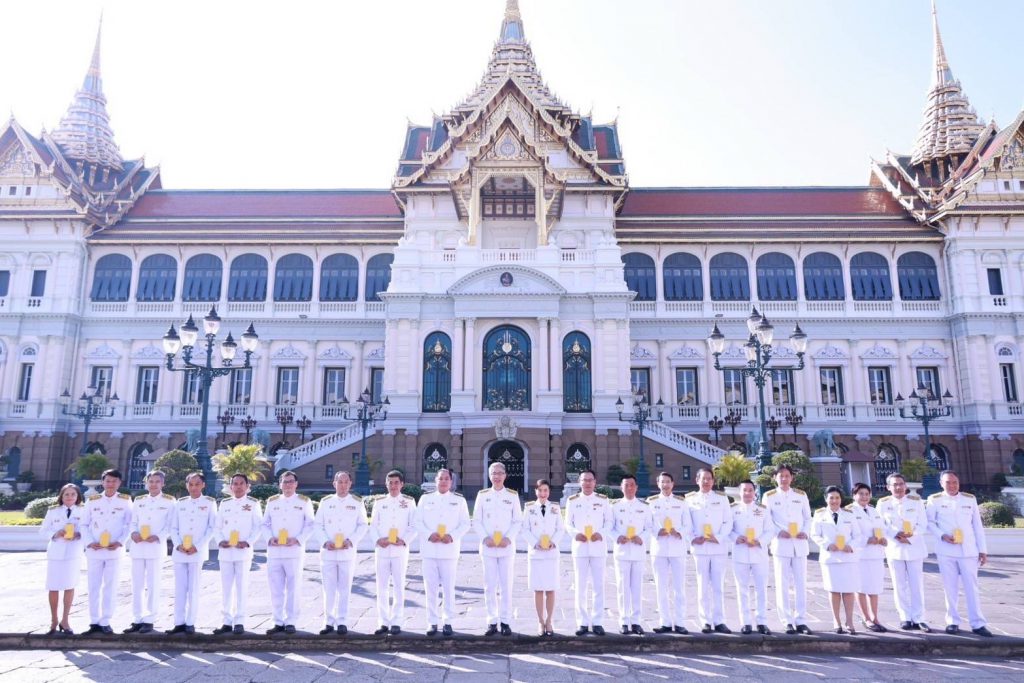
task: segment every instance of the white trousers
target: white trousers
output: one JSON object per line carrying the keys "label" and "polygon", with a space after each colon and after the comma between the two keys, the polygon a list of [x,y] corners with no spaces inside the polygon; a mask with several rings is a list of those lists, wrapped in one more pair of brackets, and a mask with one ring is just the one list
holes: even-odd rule
{"label": "white trousers", "polygon": [[274,623],[281,626],[296,624],[302,601],[297,599],[301,584],[300,580],[304,558],[299,558],[269,558],[267,563],[268,567],[268,578],[270,589]]}
{"label": "white trousers", "polygon": [[[422,570],[425,586],[425,596],[428,625],[451,624],[454,616],[454,605],[455,579],[458,559],[422,558]],[[441,590],[440,615],[438,594]]]}
{"label": "white trousers", "polygon": [[615,559],[616,580],[618,585],[617,600],[621,626],[641,625],[642,591],[642,583],[644,564],[642,560],[629,561]]}
{"label": "white trousers", "polygon": [[888,560],[893,588],[895,602],[900,621],[918,623],[924,620],[923,587],[923,560],[893,560]]}
{"label": "white trousers", "polygon": [[686,564],[683,556],[674,557],[654,556],[652,562],[661,626],[684,626],[686,618],[686,602],[685,579]]}
{"label": "white trousers", "polygon": [[[806,602],[806,579],[807,557],[785,557],[773,556],[777,610],[779,619],[783,625],[793,624],[795,625],[806,624],[807,613]],[[791,603],[789,593],[792,588],[793,598]]]}
{"label": "white trousers", "polygon": [[174,562],[175,592],[174,624],[194,626],[197,619],[199,604],[201,600],[199,593],[199,582],[202,563],[196,562]]}
{"label": "white trousers", "polygon": [[222,623],[226,625],[244,625],[247,610],[246,609],[251,561],[219,561],[222,589]]}
{"label": "white trousers", "polygon": [[95,559],[89,558],[87,562],[87,570],[89,597],[90,624],[96,624],[108,627],[113,614],[119,577],[120,559],[119,554],[111,559]]}
{"label": "white trousers", "polygon": [[501,623],[510,624],[512,612],[511,604],[514,562],[514,556],[494,557],[484,555],[483,562],[485,609],[487,614],[488,625]]}
{"label": "white trousers", "polygon": [[162,558],[144,559],[136,559],[132,558],[132,595],[133,623],[154,623],[157,609],[157,601],[161,591]]}
{"label": "white trousers", "polygon": [[713,626],[724,623],[724,581],[728,555],[700,555],[693,558],[696,572],[698,600],[698,614],[701,624],[709,624]]}
{"label": "white trousers", "polygon": [[979,565],[977,557],[969,558],[958,558],[938,555],[937,559],[944,586],[947,625],[960,625],[961,618],[957,606],[960,585],[963,585],[966,601],[970,628],[974,629],[985,626],[987,622],[981,611],[978,581],[978,573]]}
{"label": "white trousers", "polygon": [[354,560],[338,562],[332,561],[323,561],[321,567],[324,595],[324,605],[325,625],[332,626],[347,625],[349,609],[349,602],[353,579],[353,570]]}
{"label": "white trousers", "polygon": [[383,626],[397,626],[401,628],[404,624],[404,594],[408,561],[408,552],[398,557],[381,557],[380,553],[376,553],[377,593],[377,607],[379,623]]}
{"label": "white trousers", "polygon": [[[604,589],[606,557],[577,557],[573,557],[575,570],[575,611],[577,626],[584,627],[603,626],[604,610]],[[587,590],[588,582],[592,587],[594,599],[592,609],[588,609],[587,602]]]}
{"label": "white trousers", "polygon": [[[768,564],[766,560],[758,563],[745,563],[733,562],[733,568],[738,598],[740,624],[744,626],[767,625],[766,611],[768,570]],[[750,589],[751,582],[753,582],[755,597],[754,621],[751,621]]]}

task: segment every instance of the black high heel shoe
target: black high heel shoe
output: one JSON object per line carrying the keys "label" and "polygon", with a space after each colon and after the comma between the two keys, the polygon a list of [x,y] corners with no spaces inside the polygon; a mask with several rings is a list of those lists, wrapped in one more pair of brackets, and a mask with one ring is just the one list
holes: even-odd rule
{"label": "black high heel shoe", "polygon": [[59,632],[65,635],[74,635],[74,631],[70,627],[66,627],[62,625],[58,625]]}

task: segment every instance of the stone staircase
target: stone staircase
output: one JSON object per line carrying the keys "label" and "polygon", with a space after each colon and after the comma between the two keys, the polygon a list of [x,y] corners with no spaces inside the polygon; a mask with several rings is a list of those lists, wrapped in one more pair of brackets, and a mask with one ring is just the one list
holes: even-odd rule
{"label": "stone staircase", "polygon": [[[282,471],[297,468],[330,454],[359,441],[362,437],[362,430],[359,422],[352,422],[342,428],[306,443],[292,450],[282,449],[278,451],[278,458],[274,466],[275,474]],[[368,438],[374,434],[376,430],[369,426],[366,433]]]}
{"label": "stone staircase", "polygon": [[695,459],[714,466],[727,451],[666,425],[662,422],[654,422],[646,425],[644,434],[649,438]]}

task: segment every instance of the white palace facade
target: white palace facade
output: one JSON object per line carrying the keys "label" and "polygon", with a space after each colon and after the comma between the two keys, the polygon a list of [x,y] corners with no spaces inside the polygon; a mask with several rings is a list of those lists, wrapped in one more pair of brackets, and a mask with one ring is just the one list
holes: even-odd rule
{"label": "white palace facade", "polygon": [[[109,123],[100,75],[99,38],[85,81],[57,128],[35,136],[13,119],[0,126],[0,451],[7,455],[6,477],[31,469],[41,484],[54,486],[83,445],[83,422],[64,414],[58,399],[66,387],[76,397],[90,386],[120,398],[111,416],[91,423],[88,448],[103,450],[138,486],[151,458],[194,439],[202,395],[187,375],[166,371],[161,339],[169,326],[216,309],[237,338],[251,320],[261,338],[250,368],[215,381],[210,396],[210,449],[222,442],[218,414],[233,415],[226,441],[244,441],[243,418],[257,420],[252,435],[282,453],[282,463],[298,470],[305,487],[327,487],[335,470],[350,467],[361,446],[359,425],[346,420],[339,404],[366,389],[390,401],[389,418],[369,429],[368,458],[379,468],[400,465],[414,481],[445,459],[470,490],[484,484],[487,462],[502,458],[513,472],[512,487],[543,477],[558,485],[588,461],[603,479],[609,466],[639,455],[636,427],[619,419],[615,404],[638,391],[665,405],[664,420],[644,431],[648,469],[669,469],[681,486],[730,447],[757,439],[757,390],[738,373],[751,305],[769,317],[777,329],[773,378],[765,392],[770,412],[781,420],[774,446],[794,445],[812,454],[827,482],[869,481],[876,486],[905,458],[924,452],[920,423],[901,418],[894,399],[921,386],[952,395],[952,415],[931,424],[935,460],[959,469],[970,484],[983,487],[1024,457],[1021,392],[1024,325],[1024,113],[1005,128],[980,122],[949,67],[935,23],[935,68],[918,139],[907,154],[890,153],[872,163],[867,184],[859,187],[647,188],[629,186],[616,123],[599,124],[561,102],[540,78],[515,0],[510,0],[484,78],[463,102],[424,126],[409,125],[392,187],[378,190],[184,191],[163,188],[159,169],[122,158]],[[797,322],[810,337],[805,368],[799,371],[787,337]],[[717,371],[705,340],[715,322],[730,340]],[[294,423],[281,430],[280,411],[313,422],[303,446]],[[732,412],[743,420],[714,434],[708,421]]]}

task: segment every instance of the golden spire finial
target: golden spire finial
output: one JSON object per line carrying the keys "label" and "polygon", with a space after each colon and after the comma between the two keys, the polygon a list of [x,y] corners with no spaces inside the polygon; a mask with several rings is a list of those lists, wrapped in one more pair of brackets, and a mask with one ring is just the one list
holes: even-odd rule
{"label": "golden spire finial", "polygon": [[506,4],[505,17],[506,20],[516,20],[521,19],[518,3],[518,0],[507,0]]}

